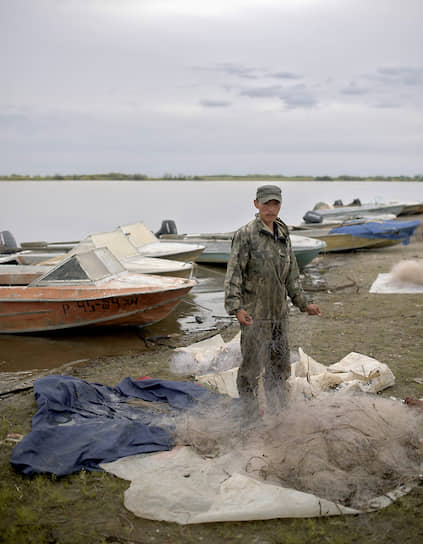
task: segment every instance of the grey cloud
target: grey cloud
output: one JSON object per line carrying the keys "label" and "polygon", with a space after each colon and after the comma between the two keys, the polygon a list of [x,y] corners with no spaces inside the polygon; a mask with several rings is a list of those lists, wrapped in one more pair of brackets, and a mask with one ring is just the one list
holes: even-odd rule
{"label": "grey cloud", "polygon": [[269,76],[274,78],[281,79],[295,80],[302,79],[303,76],[290,72],[275,72],[267,74],[269,75]]}
{"label": "grey cloud", "polygon": [[305,85],[296,85],[292,87],[272,86],[248,89],[243,90],[240,94],[251,98],[278,98],[283,101],[286,107],[290,109],[299,108],[307,108],[312,107],[317,104],[317,100],[310,92]]}
{"label": "grey cloud", "polygon": [[300,108],[311,108],[317,104],[317,99],[309,94],[305,93],[304,94],[300,93],[292,93],[280,98],[285,102],[285,104],[289,109]]}
{"label": "grey cloud", "polygon": [[397,67],[382,67],[376,70],[376,74],[367,74],[363,76],[365,79],[374,81],[375,80],[386,85],[399,85],[412,86],[423,85],[423,68],[419,67],[414,67],[401,66]]}
{"label": "grey cloud", "polygon": [[378,69],[377,71],[382,74],[390,76],[405,76],[418,74],[421,75],[423,74],[423,68],[417,68],[402,66],[404,67],[383,67]]}
{"label": "grey cloud", "polygon": [[356,83],[352,82],[348,86],[341,90],[342,95],[343,94],[350,95],[362,95],[369,94],[369,89],[363,87],[359,87]]}
{"label": "grey cloud", "polygon": [[406,67],[399,67],[395,68],[391,67],[382,67],[377,70],[379,73],[390,76],[395,76],[399,75],[408,74],[415,71],[416,70]]}
{"label": "grey cloud", "polygon": [[0,126],[6,127],[14,125],[18,123],[26,122],[28,119],[28,117],[22,114],[16,113],[0,112]]}
{"label": "grey cloud", "polygon": [[194,70],[209,71],[215,71],[220,72],[245,79],[256,79],[259,77],[259,73],[263,70],[253,67],[248,67],[240,64],[232,63],[219,63],[212,66],[193,66]]}
{"label": "grey cloud", "polygon": [[376,104],[375,103],[375,107],[379,109],[396,109],[401,107],[401,104],[399,103],[387,102],[381,102]]}
{"label": "grey cloud", "polygon": [[261,77],[268,78],[272,78],[286,80],[297,80],[302,79],[302,75],[287,71],[268,71],[261,67],[247,66],[235,63],[219,63],[211,67],[195,67],[195,69],[206,70],[219,71],[229,75],[245,79],[257,79]]}
{"label": "grey cloud", "polygon": [[214,108],[223,107],[227,107],[231,105],[231,101],[219,100],[210,100],[206,99],[200,101],[200,104],[205,107]]}
{"label": "grey cloud", "polygon": [[279,97],[283,91],[283,87],[279,86],[268,86],[270,87],[265,87],[246,89],[240,92],[241,96],[246,96],[252,98],[275,97]]}
{"label": "grey cloud", "polygon": [[257,79],[258,75],[258,69],[251,67],[244,67],[246,66],[230,63],[217,64],[217,69],[222,71],[225,73],[236,76],[242,78],[253,79]]}
{"label": "grey cloud", "polygon": [[401,83],[408,86],[420,85],[423,84],[423,68],[397,67],[399,68],[380,68],[377,72],[383,76],[386,82],[390,80]]}

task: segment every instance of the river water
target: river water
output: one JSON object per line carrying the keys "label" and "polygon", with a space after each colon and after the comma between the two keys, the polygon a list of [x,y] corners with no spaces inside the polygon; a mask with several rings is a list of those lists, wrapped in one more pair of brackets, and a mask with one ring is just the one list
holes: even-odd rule
{"label": "river water", "polygon": [[[112,230],[119,225],[142,220],[152,231],[157,231],[163,219],[174,219],[180,232],[224,232],[234,230],[251,219],[255,211],[253,204],[256,188],[264,183],[256,181],[215,181],[211,182],[163,181],[76,181],[70,182],[58,181],[40,182],[28,181],[10,182],[0,181],[1,220],[0,230],[10,230],[18,242],[39,240],[54,241],[80,240],[90,233]],[[80,359],[136,352],[143,343],[139,330],[118,329],[70,331],[47,335],[27,336],[0,335],[0,372],[58,367],[62,364]],[[423,182],[299,182],[289,181],[276,183],[282,188],[283,200],[281,216],[288,224],[300,224],[303,215],[319,201],[331,203],[339,198],[346,204],[358,197],[363,202],[423,201]],[[198,285],[167,319],[141,333],[143,337],[175,334],[189,330],[212,329],[218,320],[225,320],[222,291],[224,268],[197,266]]]}
{"label": "river water", "polygon": [[[96,181],[4,182],[0,183],[0,201],[1,205],[0,230],[10,230],[18,242],[40,240],[57,241],[81,239],[90,233],[110,230],[121,224],[143,221],[152,231],[157,231],[163,219],[174,219],[180,232],[224,232],[234,230],[251,219],[254,212],[253,202],[256,187],[264,183],[255,181],[215,181],[211,182],[167,181]],[[357,197],[363,202],[388,202],[394,200],[423,200],[423,182],[298,182],[290,181],[277,183],[282,188],[283,198],[281,217],[289,224],[299,224],[305,212],[311,209],[319,200],[331,203],[339,198],[346,204]]]}

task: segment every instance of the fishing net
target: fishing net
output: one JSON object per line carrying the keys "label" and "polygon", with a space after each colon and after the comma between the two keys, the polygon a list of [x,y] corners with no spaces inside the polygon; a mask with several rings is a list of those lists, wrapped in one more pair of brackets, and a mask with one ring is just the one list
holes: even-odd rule
{"label": "fishing net", "polygon": [[422,451],[419,439],[423,434],[423,411],[408,407],[401,402],[368,394],[328,393],[311,400],[294,400],[277,413],[270,413],[252,420],[246,420],[238,401],[227,398],[220,399],[211,407],[193,410],[178,420],[176,427],[177,443],[190,445],[200,454],[207,457],[223,456],[229,452],[247,459],[244,469],[250,476],[316,495],[343,505],[363,510],[372,499],[417,479]]}
{"label": "fishing net", "polygon": [[409,260],[405,260],[398,263],[393,266],[391,272],[391,276],[393,280],[397,280],[403,282],[407,282],[412,284],[423,285],[423,261]]}

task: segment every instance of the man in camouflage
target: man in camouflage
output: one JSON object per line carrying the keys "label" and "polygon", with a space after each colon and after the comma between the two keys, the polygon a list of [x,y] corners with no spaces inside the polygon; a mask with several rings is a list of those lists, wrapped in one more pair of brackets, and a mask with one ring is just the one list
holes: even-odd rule
{"label": "man in camouflage", "polygon": [[283,402],[284,384],[290,373],[288,334],[288,312],[287,295],[300,310],[311,315],[321,315],[319,307],[306,299],[300,280],[296,259],[293,253],[287,225],[278,218],[282,200],[280,187],[272,185],[258,187],[254,204],[258,211],[255,218],[236,232],[232,241],[232,248],[225,279],[225,308],[230,315],[235,315],[241,326],[241,341],[242,363],[238,371],[237,384],[241,400],[249,414],[258,414],[258,378],[263,374],[263,383],[267,401],[272,403],[277,399]]}

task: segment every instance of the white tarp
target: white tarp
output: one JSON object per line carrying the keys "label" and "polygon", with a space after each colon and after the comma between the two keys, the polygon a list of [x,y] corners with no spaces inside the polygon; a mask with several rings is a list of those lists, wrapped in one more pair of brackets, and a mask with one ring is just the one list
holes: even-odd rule
{"label": "white tarp", "polygon": [[390,273],[380,273],[375,281],[372,285],[369,291],[371,293],[400,294],[423,294],[423,285],[419,285],[415,283],[398,280],[395,276]]}
{"label": "white tarp", "polygon": [[241,361],[240,344],[240,333],[229,342],[225,343],[221,335],[219,334],[205,340],[192,344],[188,346],[175,349],[170,364],[171,369],[177,373],[191,373],[195,375],[206,373],[223,371],[239,365]]}
{"label": "white tarp", "polygon": [[299,348],[299,361],[291,366],[291,375],[288,380],[290,396],[293,397],[301,393],[309,397],[316,396],[321,392],[333,389],[348,391],[361,391],[371,393],[377,393],[395,384],[395,377],[387,365],[363,354],[352,352],[338,362],[327,367],[313,360]]}
{"label": "white tarp", "polygon": [[[140,455],[123,458],[111,463],[101,464],[102,468],[120,478],[131,481],[130,487],[125,491],[124,504],[127,509],[138,516],[149,519],[188,524],[223,521],[241,521],[299,517],[303,518],[361,513],[360,511],[343,506],[311,494],[283,487],[275,483],[268,483],[254,479],[243,471],[248,459],[258,453],[253,451],[235,452],[211,459],[199,455],[190,447],[179,446],[170,451],[149,455]],[[376,510],[387,506],[411,489],[401,488],[374,499],[365,511]]]}
{"label": "white tarp", "polygon": [[204,384],[209,386],[213,389],[220,393],[228,395],[233,398],[239,398],[236,380],[237,380],[238,367],[215,373],[210,373],[199,376],[196,376],[196,381]]}
{"label": "white tarp", "polygon": [[[340,361],[327,367],[311,359],[300,347],[299,352],[299,360],[291,365],[291,375],[288,380],[289,394],[291,398],[298,396],[315,397],[320,393],[335,389],[362,391],[372,393],[376,393],[395,384],[395,378],[388,366],[368,356],[354,352],[350,353]],[[236,382],[238,367],[229,370],[196,376],[197,381],[208,385],[216,389],[219,393],[226,394],[234,398],[238,397]]]}

